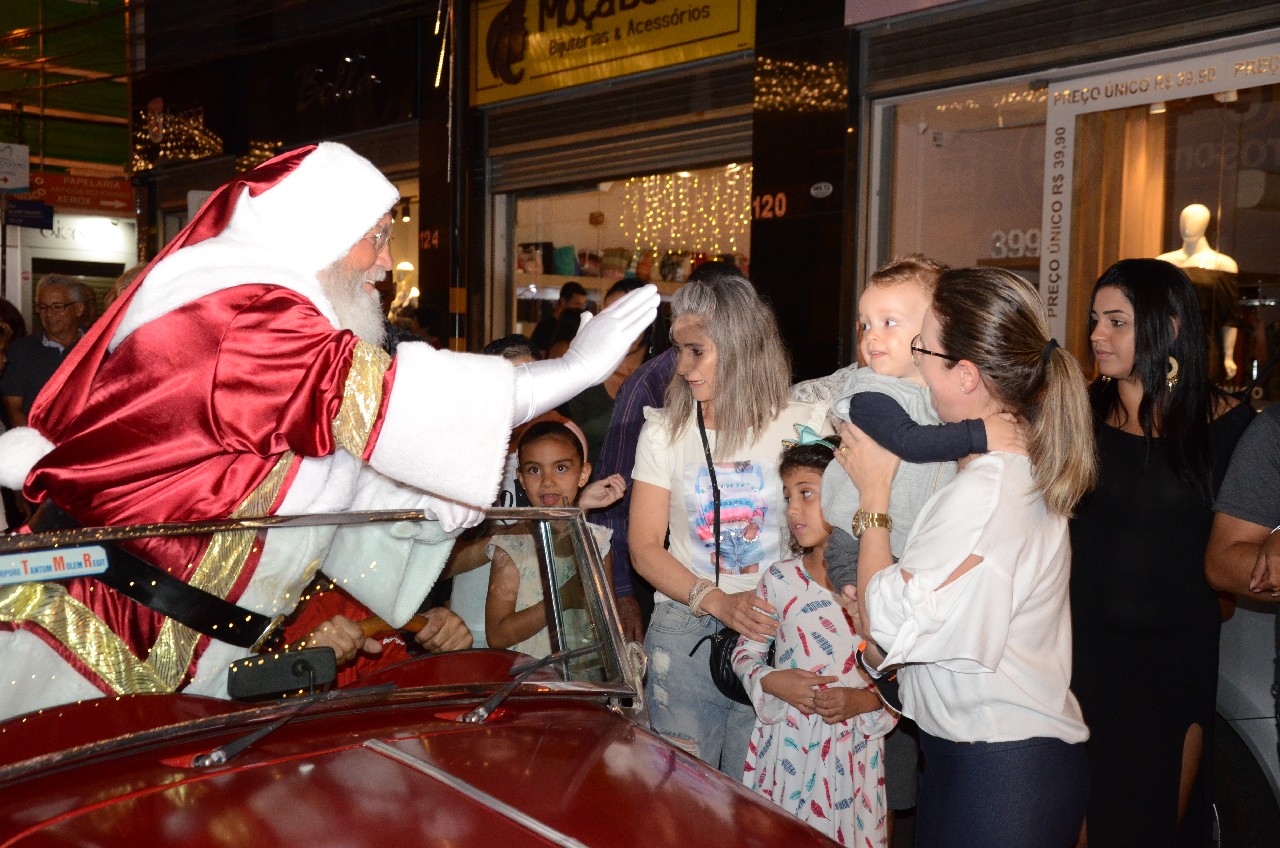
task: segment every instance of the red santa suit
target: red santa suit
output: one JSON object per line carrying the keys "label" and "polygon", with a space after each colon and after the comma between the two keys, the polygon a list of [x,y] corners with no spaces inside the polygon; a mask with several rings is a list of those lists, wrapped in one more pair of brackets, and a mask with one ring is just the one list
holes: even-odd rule
{"label": "red santa suit", "polygon": [[[354,246],[398,199],[397,191],[371,164],[341,145],[324,144],[278,157],[215,195],[192,223],[93,328],[35,402],[29,429],[0,444],[0,459],[11,479],[29,468],[24,493],[35,502],[50,499],[84,526],[379,508],[431,508],[442,500],[488,505],[498,488],[513,414],[515,371],[505,360],[400,344],[395,360],[342,328],[315,276]],[[248,651],[199,634],[87,577],[68,581],[0,586],[0,667],[24,684],[0,687],[0,717],[104,693],[184,691],[225,696],[226,665]],[[267,616],[286,614],[319,565],[369,609],[395,626],[411,617],[435,580],[449,550],[448,537],[436,522],[408,522],[390,527],[304,528],[147,541],[132,548],[142,558],[187,582]]]}

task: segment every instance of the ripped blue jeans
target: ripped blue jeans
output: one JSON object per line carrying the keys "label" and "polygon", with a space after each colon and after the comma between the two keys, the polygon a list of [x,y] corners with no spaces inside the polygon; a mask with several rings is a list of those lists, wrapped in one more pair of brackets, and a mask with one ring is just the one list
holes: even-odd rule
{"label": "ripped blue jeans", "polygon": [[739,704],[720,694],[711,678],[709,668],[709,643],[703,644],[691,658],[688,653],[700,639],[716,632],[722,624],[712,616],[698,618],[689,613],[686,605],[666,600],[655,606],[645,641],[649,664],[645,687],[652,728],[669,741],[737,780],[742,779],[749,739],[754,726],[755,714],[752,706]]}

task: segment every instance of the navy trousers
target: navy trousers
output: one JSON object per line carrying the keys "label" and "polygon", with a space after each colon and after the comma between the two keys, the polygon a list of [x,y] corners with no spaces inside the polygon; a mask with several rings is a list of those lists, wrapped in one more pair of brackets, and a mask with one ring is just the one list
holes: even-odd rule
{"label": "navy trousers", "polygon": [[1088,792],[1088,773],[1083,744],[1069,744],[1059,739],[1039,738],[997,743],[958,743],[935,737],[921,730],[920,743],[924,761],[921,777],[916,840],[920,848],[1068,848],[1074,844],[1082,825]]}

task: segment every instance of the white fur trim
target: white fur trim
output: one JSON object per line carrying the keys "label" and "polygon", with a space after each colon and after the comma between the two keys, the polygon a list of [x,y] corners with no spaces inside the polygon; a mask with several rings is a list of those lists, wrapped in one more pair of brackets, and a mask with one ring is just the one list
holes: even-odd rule
{"label": "white fur trim", "polygon": [[[298,602],[300,593],[313,576],[333,541],[335,526],[276,528],[268,533],[256,568],[237,604],[269,617],[290,612]],[[343,450],[325,457],[303,458],[276,514],[294,515],[312,512],[339,512],[351,508],[362,463]],[[227,698],[227,665],[248,655],[248,650],[216,640],[211,642],[198,661],[193,679],[183,692]]]}
{"label": "white fur trim", "polygon": [[278,184],[254,197],[243,189],[230,222],[221,234],[180,250],[162,260],[145,276],[110,344],[111,351],[139,327],[205,295],[243,284],[264,283],[286,287],[310,299],[336,327],[337,319],[316,278],[316,273],[345,255],[399,199],[398,191],[370,162],[339,143],[322,143]]}
{"label": "white fur trim", "polygon": [[[373,612],[395,627],[400,627],[416,613],[440,574],[451,551],[455,534],[445,533],[436,521],[405,521],[392,524],[340,527],[323,565],[324,572]],[[356,511],[379,509],[429,509],[434,499],[366,467],[361,473],[352,507]]]}
{"label": "white fur trim", "polygon": [[27,476],[38,461],[56,446],[32,427],[19,427],[0,435],[0,486],[18,491],[22,489]]}
{"label": "white fur trim", "polygon": [[345,255],[399,199],[398,191],[371,162],[342,144],[326,142],[320,144],[286,177],[273,187],[253,198],[244,191],[237,204],[235,213],[223,234],[246,244],[265,246],[279,253],[289,265],[301,272],[313,274]]}
{"label": "white fur trim", "polygon": [[506,459],[513,404],[514,369],[503,358],[437,350],[424,343],[409,342],[398,345],[395,376],[381,430],[369,460],[371,465],[383,474],[440,497],[484,508],[491,504],[497,493]]}

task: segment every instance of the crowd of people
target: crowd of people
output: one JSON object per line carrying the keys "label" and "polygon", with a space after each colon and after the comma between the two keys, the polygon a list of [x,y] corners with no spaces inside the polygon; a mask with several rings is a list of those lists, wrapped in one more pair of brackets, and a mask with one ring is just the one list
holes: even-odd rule
{"label": "crowd of people", "polygon": [[[334,648],[347,682],[405,655],[486,646],[539,655],[549,652],[547,603],[531,536],[517,524],[473,530],[489,505],[580,506],[609,565],[622,627],[650,656],[645,695],[653,731],[846,845],[890,845],[896,812],[916,808],[916,844],[931,846],[1207,845],[1221,591],[1275,603],[1280,593],[1280,413],[1258,415],[1210,384],[1202,319],[1186,273],[1163,260],[1122,259],[1096,281],[1088,315],[1095,379],[1053,338],[1036,288],[999,268],[953,268],[915,254],[872,273],[858,301],[858,360],[821,379],[792,385],[788,352],[769,304],[731,264],[706,262],[671,297],[669,339],[649,330],[658,306],[654,287],[619,280],[592,317],[585,288],[570,283],[532,335],[498,338],[479,355],[449,353],[389,331],[371,284],[389,270],[388,225],[396,190],[351,150],[330,144],[283,155],[225,187],[87,331],[75,287],[55,278],[36,290],[41,336],[16,339],[1,385],[12,431],[0,443],[0,480],[36,507],[32,528],[413,506],[440,520],[406,556],[378,561],[388,578],[347,583],[333,553],[348,537],[317,533],[310,546],[171,540],[138,547],[141,559],[182,564],[173,582],[268,617],[290,613],[288,643]],[[84,579],[0,591],[0,663],[10,669],[66,669],[57,684],[0,693],[0,716],[103,693],[166,691],[223,694],[219,671],[254,643],[207,638],[158,609]],[[726,627],[745,696],[735,699],[710,672],[707,652]],[[568,547],[556,575],[568,607],[581,590]],[[353,194],[339,214],[319,202],[338,178]],[[68,609],[90,623],[66,628]]]}

